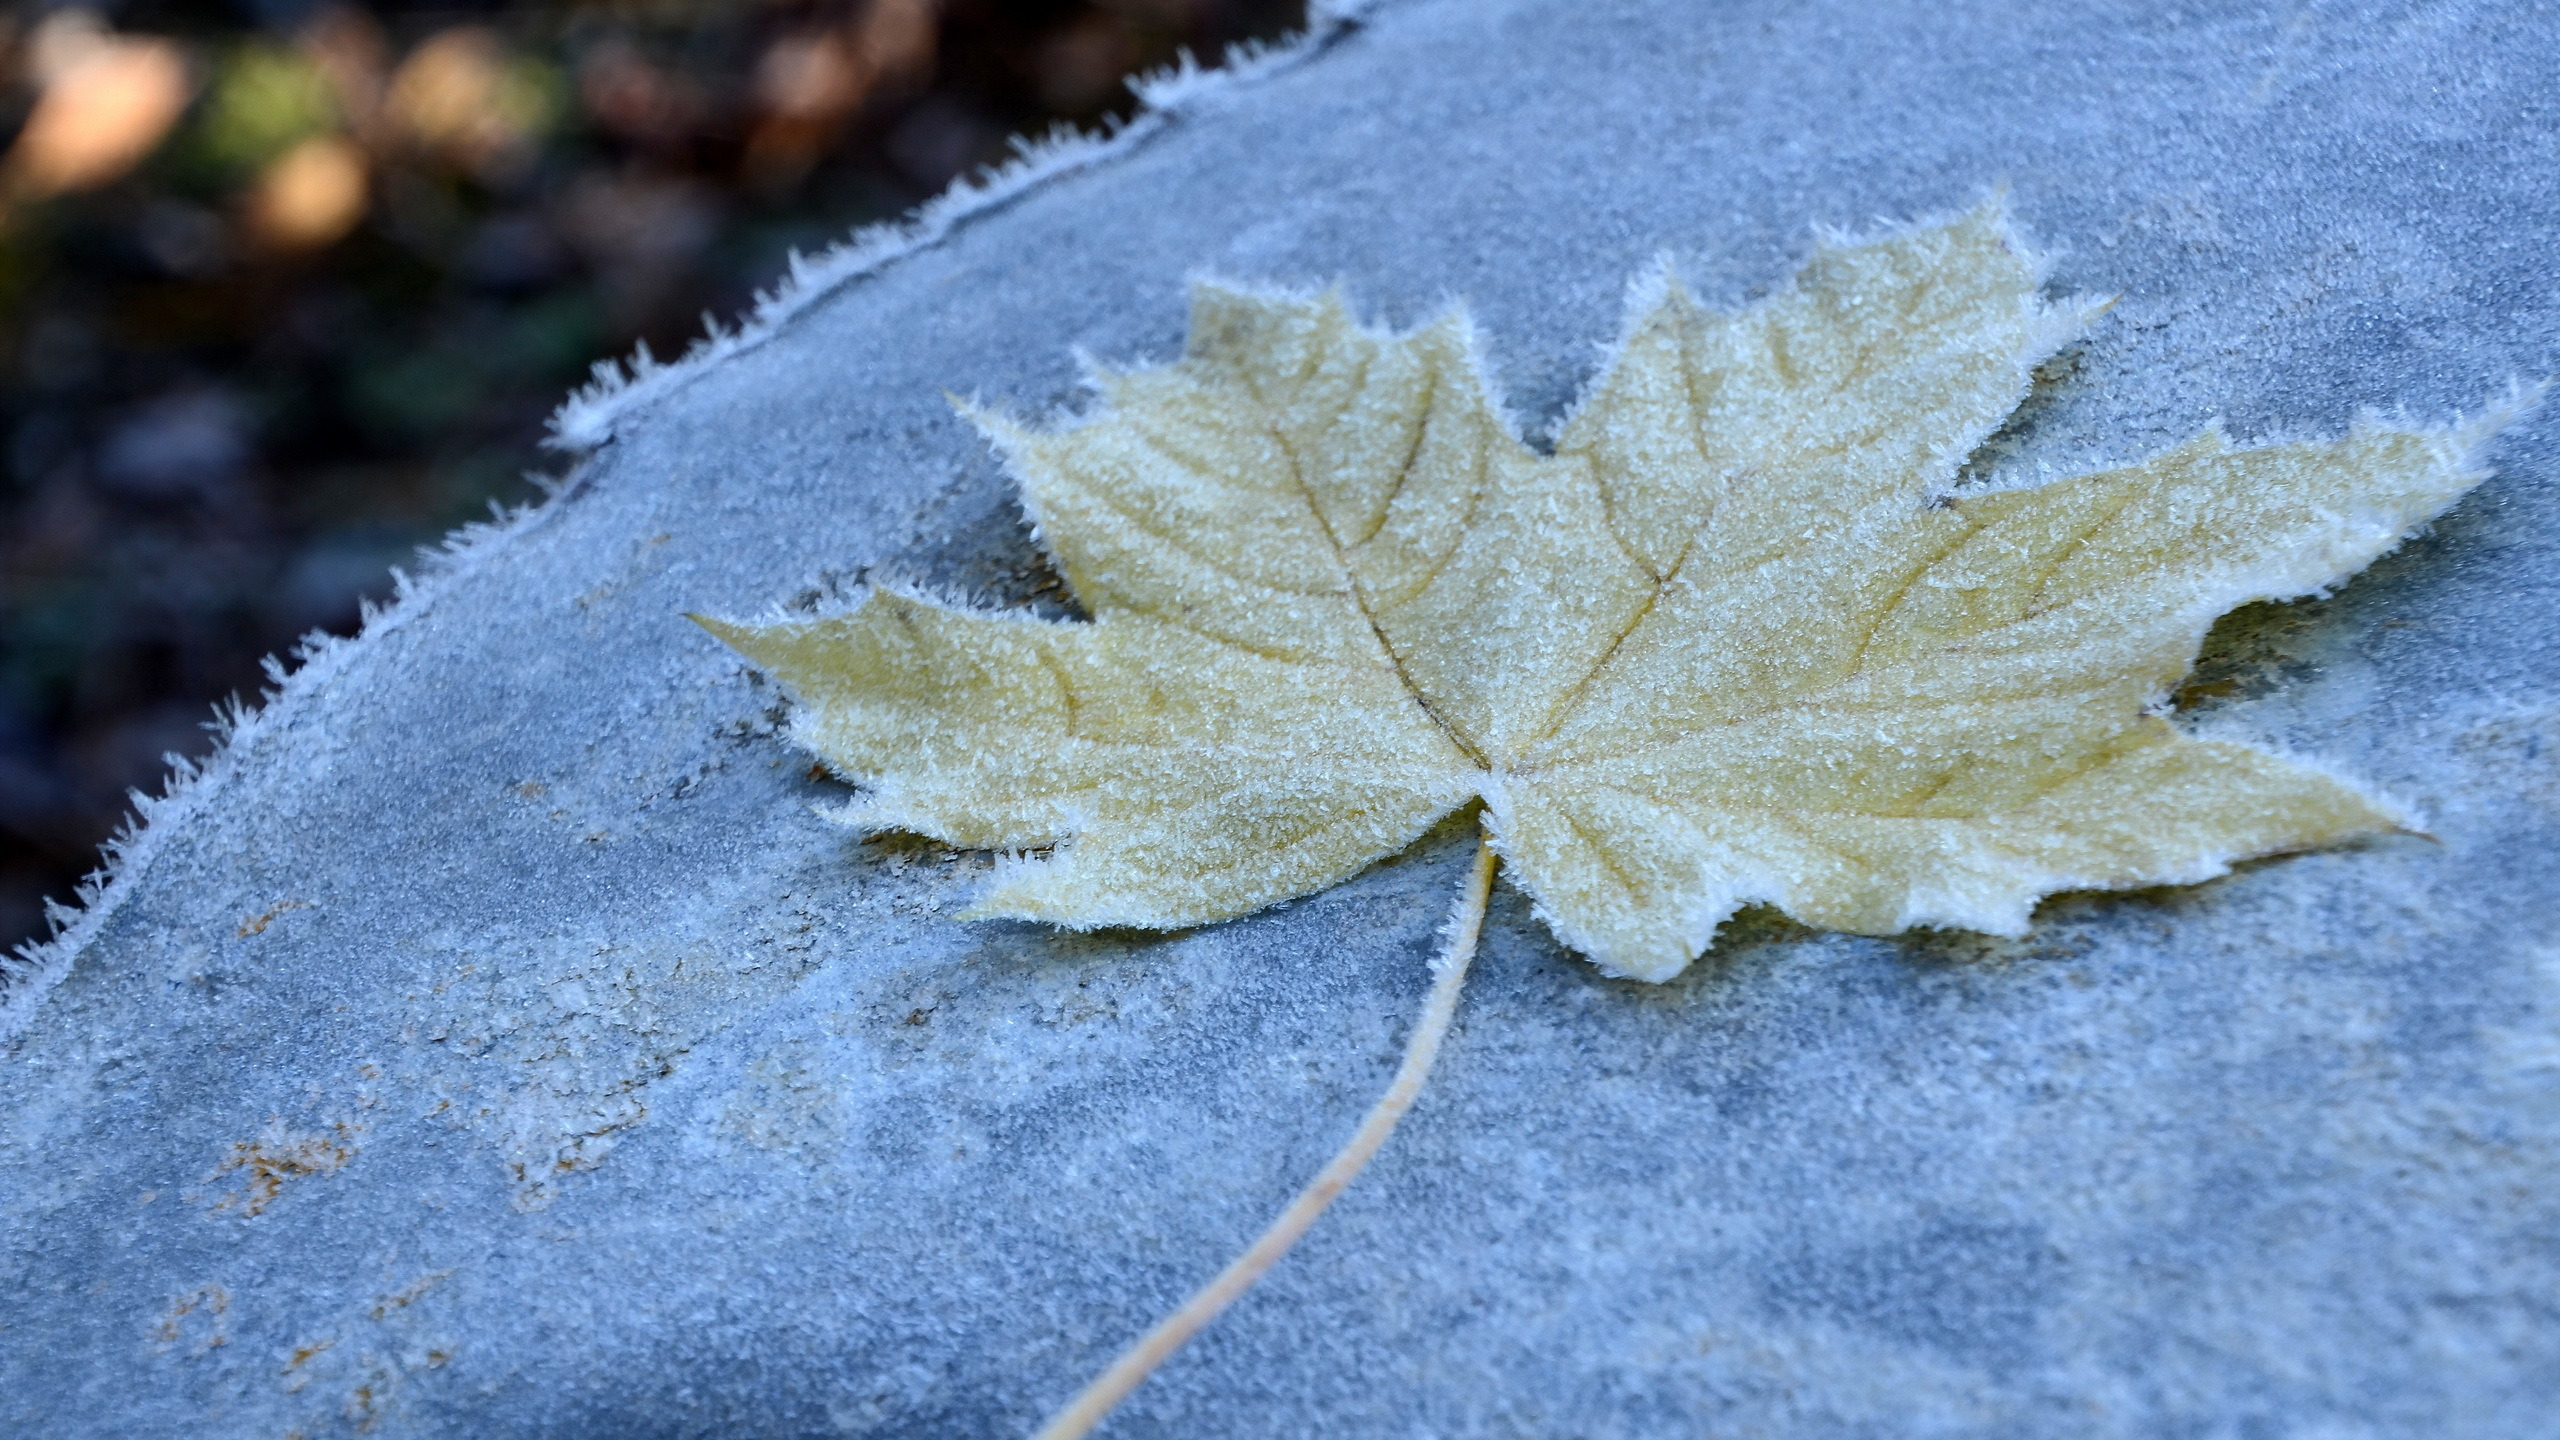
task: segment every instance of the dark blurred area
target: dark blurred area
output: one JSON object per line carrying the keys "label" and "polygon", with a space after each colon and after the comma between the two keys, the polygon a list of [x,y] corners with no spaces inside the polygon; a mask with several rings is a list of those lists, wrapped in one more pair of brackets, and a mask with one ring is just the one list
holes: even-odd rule
{"label": "dark blurred area", "polygon": [[1006,158],[1008,137],[1129,112],[1128,75],[1296,26],[1297,0],[579,0],[434,6],[142,0],[118,6],[18,6],[0,25],[0,439],[5,439],[6,524],[0,531],[0,947],[42,932],[44,896],[67,897],[127,808],[129,787],[157,788],[168,752],[203,754],[212,704],[260,690],[260,661],[314,630],[351,633],[361,599],[389,592],[388,568],[498,501],[530,500],[544,419],[593,362],[645,341],[661,356],[682,352],[708,314],[731,319],[779,274],[790,249],[813,250],[926,199],[965,171]]}

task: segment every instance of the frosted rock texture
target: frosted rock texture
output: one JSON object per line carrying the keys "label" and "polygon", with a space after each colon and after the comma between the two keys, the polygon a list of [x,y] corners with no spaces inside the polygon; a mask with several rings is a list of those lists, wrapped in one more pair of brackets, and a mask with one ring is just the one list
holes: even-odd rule
{"label": "frosted rock texture", "polygon": [[[843,797],[781,743],[776,696],[680,611],[749,615],[796,584],[817,600],[880,577],[1053,609],[994,462],[942,392],[1072,406],[1075,345],[1123,364],[1177,350],[1187,272],[1348,288],[1398,326],[1465,296],[1530,430],[1564,412],[1619,325],[1622,282],[1665,249],[1706,302],[1732,308],[1795,271],[1816,223],[1951,212],[1994,183],[2058,264],[2053,289],[2125,297],[1976,464],[1991,479],[2079,472],[2150,456],[2220,416],[2237,440],[2337,436],[2366,405],[2430,425],[2560,366],[2560,42],[2528,5],[2386,5],[2174,14],[2151,6],[1416,4],[1377,9],[1299,64],[1193,89],[1174,115],[813,294],[761,340],[577,415],[596,448],[568,493],[316,666],[165,821],[0,1056],[0,1432],[55,1435],[926,1436],[1020,1433],[1232,1252],[1343,1137],[1385,1078],[1471,842],[1450,826],[1345,885],[1270,913],[1171,936],[956,921],[983,860],[851,839],[809,811]],[[2242,613],[2217,628],[2182,723],[2329,767],[2415,807],[2431,834],[2259,864],[2198,888],[2049,901],[2024,940],[1821,936],[1749,913],[1673,984],[1613,982],[1570,960],[1506,889],[1434,1086],[1378,1163],[1271,1279],[1141,1391],[1108,1435],[2544,1436],[2560,1379],[2560,806],[2560,517],[2550,423],[2527,421],[2484,457],[2502,472],[2332,599]]]}

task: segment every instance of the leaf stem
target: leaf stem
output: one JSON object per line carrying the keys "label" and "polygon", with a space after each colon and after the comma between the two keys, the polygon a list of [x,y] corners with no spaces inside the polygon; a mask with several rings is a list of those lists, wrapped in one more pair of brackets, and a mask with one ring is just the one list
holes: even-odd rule
{"label": "leaf stem", "polygon": [[1085,1435],[1170,1356],[1257,1282],[1297,1241],[1370,1160],[1417,1098],[1454,1016],[1461,986],[1476,950],[1497,860],[1489,842],[1481,839],[1465,885],[1442,934],[1443,946],[1432,963],[1434,982],[1392,1082],[1348,1142],[1243,1254],[1127,1350],[1040,1430],[1035,1440],[1074,1440]]}

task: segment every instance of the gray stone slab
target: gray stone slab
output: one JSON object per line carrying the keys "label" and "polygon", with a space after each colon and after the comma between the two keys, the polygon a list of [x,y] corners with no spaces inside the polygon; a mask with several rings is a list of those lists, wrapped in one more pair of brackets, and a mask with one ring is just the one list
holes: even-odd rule
{"label": "gray stone slab", "polygon": [[[2435,421],[2560,367],[2560,39],[2535,5],[1484,4],[1392,5],[1248,83],[1194,85],[1167,119],[831,268],[744,342],[568,417],[596,450],[565,497],[453,561],[360,641],[325,652],[140,842],[107,899],[16,993],[0,1105],[0,1433],[58,1435],[909,1436],[1019,1433],[1234,1250],[1342,1138],[1389,1071],[1467,842],[1452,830],[1324,896],[1191,934],[1079,936],[948,918],[983,861],[850,839],[808,813],[832,792],[774,738],[777,697],[678,612],[731,612],[888,572],[1029,602],[1038,580],[992,460],[941,399],[951,389],[1037,412],[1077,400],[1072,346],[1124,361],[1177,348],[1186,273],[1346,284],[1372,313],[1401,322],[1466,297],[1529,424],[1550,420],[1588,376],[1629,276],[1667,249],[1706,296],[1735,304],[1787,277],[1819,224],[1944,212],[2003,182],[2023,223],[2063,255],[2056,286],[2124,295],[2001,462],[2060,470],[2145,454],[2222,415],[2242,437],[2335,433],[2364,405]],[[2053,901],[2027,941],[1843,939],[1751,920],[1675,985],[1608,982],[1557,948],[1506,889],[1440,1075],[1388,1152],[1296,1255],[1113,1420],[1113,1436],[2550,1436],[2560,1375],[2560,677],[2560,514],[2551,426],[2523,425],[2496,448],[2502,475],[2339,596],[2226,624],[2195,723],[2292,747],[2424,806],[2434,834],[2263,864],[2197,889]]]}

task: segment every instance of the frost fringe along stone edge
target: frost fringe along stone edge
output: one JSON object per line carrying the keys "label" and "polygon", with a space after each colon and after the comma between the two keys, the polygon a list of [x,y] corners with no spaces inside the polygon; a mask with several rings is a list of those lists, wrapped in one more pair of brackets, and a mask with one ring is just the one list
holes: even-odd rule
{"label": "frost fringe along stone edge", "polygon": [[1203,69],[1187,54],[1171,69],[1133,79],[1130,86],[1142,105],[1138,113],[1093,135],[1062,126],[1040,138],[1015,138],[1016,157],[991,171],[963,177],[911,216],[864,227],[838,245],[811,257],[792,252],[786,275],[773,290],[759,294],[750,316],[733,330],[705,316],[707,333],[678,362],[658,363],[644,342],[627,362],[599,361],[589,384],[572,394],[552,418],[550,446],[588,452],[609,441],[624,414],[677,388],[712,365],[765,342],[806,309],[847,284],[940,241],[969,220],[994,212],[1051,180],[1131,152],[1192,108],[1237,86],[1257,82],[1294,68],[1327,48],[1376,9],[1381,0],[1318,0],[1310,6],[1306,31],[1274,46],[1251,42],[1232,48],[1217,69]]}
{"label": "frost fringe along stone edge", "polygon": [[[589,384],[572,393],[553,416],[548,446],[583,456],[603,448],[625,416],[668,395],[710,367],[761,344],[814,304],[845,286],[943,240],[966,222],[999,209],[1048,181],[1127,154],[1194,106],[1297,67],[1358,26],[1384,0],[1314,0],[1303,32],[1286,42],[1233,46],[1217,69],[1203,69],[1187,53],[1175,67],[1131,81],[1142,108],[1134,117],[1093,135],[1062,128],[1042,138],[1015,140],[1016,158],[990,172],[962,177],[911,217],[868,226],[818,256],[790,255],[787,275],[733,328],[706,314],[706,334],[676,363],[658,363],[643,343],[628,362],[599,361]],[[48,995],[119,909],[172,833],[206,806],[241,769],[240,754],[291,722],[296,704],[346,671],[360,647],[407,625],[432,606],[438,595],[545,521],[582,487],[584,465],[561,481],[533,475],[546,494],[515,510],[493,505],[494,519],[462,526],[435,546],[422,548],[417,578],[395,567],[390,601],[362,603],[357,633],[341,638],[314,631],[287,656],[263,662],[269,684],[253,703],[233,698],[214,707],[212,751],[200,760],[169,754],[170,774],[157,797],[134,789],[131,814],[102,848],[101,863],[77,887],[71,905],[47,899],[48,935],[0,955],[0,1047],[12,1047]]]}

